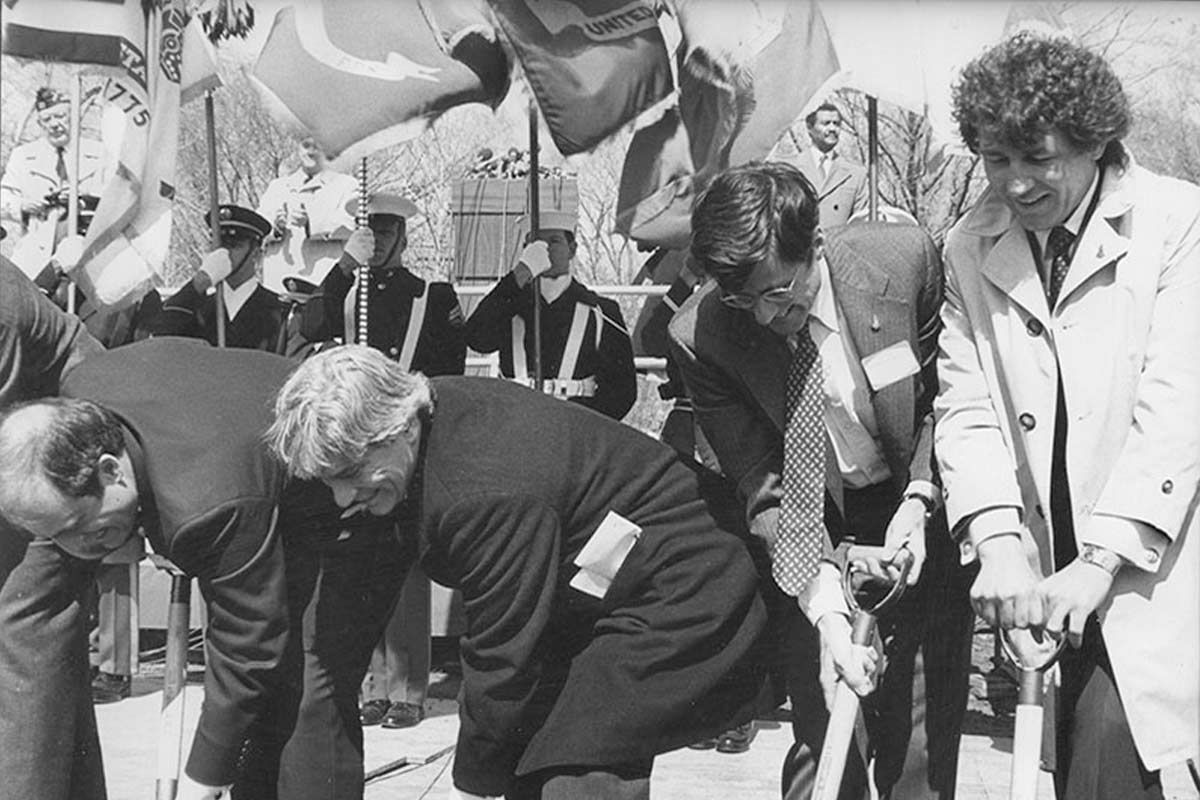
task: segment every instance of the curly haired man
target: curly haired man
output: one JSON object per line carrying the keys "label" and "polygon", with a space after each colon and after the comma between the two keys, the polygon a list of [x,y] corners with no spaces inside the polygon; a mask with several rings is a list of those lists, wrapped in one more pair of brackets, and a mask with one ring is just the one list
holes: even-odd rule
{"label": "curly haired man", "polygon": [[1021,34],[984,53],[964,69],[954,92],[954,111],[966,145],[982,158],[990,189],[948,235],[935,445],[951,528],[966,560],[979,559],[980,570],[970,593],[978,614],[1006,629],[1043,630],[1066,637],[1056,718],[1053,770],[1057,797],[1072,800],[1163,798],[1160,769],[1198,755],[1200,720],[1200,514],[1200,358],[1200,186],[1151,173],[1136,164],[1121,142],[1131,125],[1129,103],[1118,79],[1104,59],[1067,40]]}

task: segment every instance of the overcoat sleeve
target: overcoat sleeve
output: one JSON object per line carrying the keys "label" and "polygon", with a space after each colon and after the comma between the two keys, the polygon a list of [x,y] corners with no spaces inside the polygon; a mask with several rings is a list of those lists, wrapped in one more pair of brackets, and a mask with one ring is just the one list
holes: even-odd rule
{"label": "overcoat sleeve", "polygon": [[457,503],[442,516],[434,538],[445,542],[447,560],[459,575],[468,629],[460,644],[463,675],[460,711],[460,727],[454,769],[454,784],[462,790],[485,796],[502,796],[508,788],[526,743],[536,731],[526,716],[541,678],[541,666],[535,658],[536,647],[549,620],[558,578],[561,527],[557,513],[540,500],[523,496],[481,495]]}
{"label": "overcoat sleeve", "polygon": [[182,527],[173,539],[170,558],[188,573],[196,576],[207,605],[205,697],[186,771],[196,781],[210,785],[224,785],[233,782],[238,754],[254,720],[262,713],[272,694],[286,643],[288,616],[283,553],[276,525],[277,507],[267,498],[250,498],[214,509]]}

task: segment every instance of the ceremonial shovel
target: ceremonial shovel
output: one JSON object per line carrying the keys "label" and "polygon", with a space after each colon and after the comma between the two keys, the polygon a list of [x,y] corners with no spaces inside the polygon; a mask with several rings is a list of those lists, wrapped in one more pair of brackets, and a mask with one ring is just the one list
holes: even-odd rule
{"label": "ceremonial shovel", "polygon": [[[1045,641],[1039,644],[1027,630],[1017,629],[1001,632],[1001,640],[1006,653],[1020,673],[1014,730],[1010,790],[1010,800],[1035,800],[1037,793],[1042,737],[1044,686],[1043,674],[1057,662],[1065,643],[1063,637],[1055,640],[1044,633]],[[1015,635],[1021,635],[1018,641],[1009,638]]]}
{"label": "ceremonial shovel", "polygon": [[[853,568],[856,562],[868,560],[882,561],[883,547],[851,546],[842,569],[842,588],[848,605],[853,612],[852,643],[869,647],[874,637],[878,616],[895,605],[906,589],[907,577],[913,563],[912,553],[905,549],[898,550],[891,563],[898,571],[889,590],[879,601],[868,607],[861,606],[854,584],[856,579],[860,580],[859,586],[875,589],[883,579],[876,576],[863,576]],[[845,682],[839,679],[836,688],[812,794],[812,800],[837,800],[859,707],[859,697]]]}

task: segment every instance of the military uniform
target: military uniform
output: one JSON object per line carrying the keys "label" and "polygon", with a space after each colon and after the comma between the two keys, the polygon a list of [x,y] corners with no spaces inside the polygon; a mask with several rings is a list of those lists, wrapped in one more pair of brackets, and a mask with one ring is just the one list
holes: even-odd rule
{"label": "military uniform", "polygon": [[[573,278],[566,289],[550,303],[540,297],[543,387],[545,392],[588,407],[619,420],[630,410],[638,395],[631,341],[616,301],[601,297]],[[501,376],[532,386],[533,364],[533,288],[520,288],[511,272],[504,277],[480,303],[466,324],[467,344],[480,353],[499,352]]]}
{"label": "military uniform", "polygon": [[[385,269],[376,267],[371,269],[368,293],[368,344],[408,368],[430,376],[462,374],[465,366],[464,320],[456,293],[450,283],[425,281],[404,268]],[[322,341],[339,337],[345,342],[355,342],[358,297],[356,280],[342,270],[357,266],[349,256],[343,255],[337,268],[330,270],[321,287],[322,315],[305,313],[306,322],[301,329],[306,338]]]}

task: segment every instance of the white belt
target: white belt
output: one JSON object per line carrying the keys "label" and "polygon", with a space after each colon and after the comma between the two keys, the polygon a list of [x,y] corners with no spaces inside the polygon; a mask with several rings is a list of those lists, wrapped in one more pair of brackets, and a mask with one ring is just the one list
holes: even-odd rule
{"label": "white belt", "polygon": [[[586,377],[581,379],[566,379],[556,378],[542,380],[542,390],[545,394],[565,399],[577,397],[594,397],[597,389],[595,377]],[[536,389],[536,381],[532,378],[508,378],[514,382]]]}

